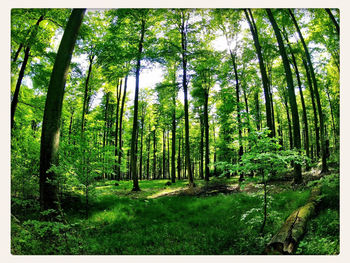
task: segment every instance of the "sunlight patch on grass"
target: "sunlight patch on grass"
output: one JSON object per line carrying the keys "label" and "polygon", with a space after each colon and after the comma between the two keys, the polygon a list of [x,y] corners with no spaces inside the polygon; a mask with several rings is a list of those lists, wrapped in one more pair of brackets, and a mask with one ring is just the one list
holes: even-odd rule
{"label": "sunlight patch on grass", "polygon": [[177,187],[179,188],[174,188],[166,189],[159,191],[158,191],[155,193],[147,197],[149,199],[153,199],[161,196],[165,194],[171,193],[184,189],[183,187]]}

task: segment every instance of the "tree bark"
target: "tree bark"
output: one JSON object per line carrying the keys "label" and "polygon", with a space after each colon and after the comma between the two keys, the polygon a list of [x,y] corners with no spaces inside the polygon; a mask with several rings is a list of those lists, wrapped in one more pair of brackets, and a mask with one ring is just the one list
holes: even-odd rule
{"label": "tree bark", "polygon": [[182,138],[181,134],[179,137],[178,150],[177,169],[178,167],[178,180],[181,180],[181,165],[182,167],[181,158],[181,136]]}
{"label": "tree bark", "polygon": [[299,241],[300,241],[303,236],[305,232],[308,220],[314,215],[316,209],[319,202],[319,197],[321,192],[319,188],[314,188],[311,193],[310,197],[307,203],[303,206],[294,211],[287,219],[277,233],[271,240],[268,244],[265,250],[266,254],[292,254],[295,250]]}
{"label": "tree bark", "polygon": [[309,158],[310,157],[309,146],[309,133],[307,113],[302,88],[299,71],[298,68],[295,56],[294,55],[293,50],[289,42],[287,34],[284,28],[283,27],[284,36],[286,41],[289,48],[292,59],[292,62],[297,79],[298,86],[300,94],[300,96],[302,107],[302,113],[303,111],[302,119],[304,124],[305,136],[305,146],[306,154]]}
{"label": "tree bark", "polygon": [[122,130],[123,114],[125,102],[126,93],[127,89],[127,83],[128,75],[125,76],[124,84],[124,88],[122,100],[120,112],[119,131],[119,150],[118,161],[117,174],[117,178],[115,178],[119,181],[121,177],[121,165],[123,153],[122,146]]}
{"label": "tree bark", "polygon": [[254,19],[250,10],[251,9],[248,9],[249,13],[249,15],[246,9],[244,11],[252,34],[259,62],[260,70],[263,84],[263,88],[265,97],[266,117],[268,129],[270,130],[270,132],[269,136],[273,138],[273,128],[270,98],[269,91],[269,81],[267,75],[261,48],[259,41],[258,34]]}
{"label": "tree bark", "polygon": [[[280,31],[276,22],[270,9],[266,9],[268,16],[274,30],[277,40],[279,49],[282,59],[285,71],[288,88],[288,95],[291,107],[291,112],[292,114],[294,147],[300,152],[301,147],[300,130],[300,126],[297,106],[294,88],[293,80],[289,62]],[[298,163],[294,163],[294,182],[298,184],[302,182],[301,167]]]}
{"label": "tree bark", "polygon": [[157,152],[156,143],[156,127],[153,132],[153,179],[156,179],[157,178],[156,165],[156,150]]}
{"label": "tree bark", "polygon": [[203,117],[201,113],[200,116],[200,141],[199,150],[200,154],[199,167],[199,175],[200,179],[202,179],[204,178],[203,173],[203,166],[204,148],[204,132]]}
{"label": "tree bark", "polygon": [[[19,94],[21,85],[24,75],[26,67],[28,62],[30,51],[30,43],[28,43],[25,49],[24,53],[24,57],[19,74],[16,85],[15,91],[12,99],[11,106],[11,129],[13,129],[14,125],[14,117],[16,110],[17,107]],[[44,18],[42,14],[37,21],[37,22],[35,26],[36,28],[34,32],[36,32],[38,27],[40,23]],[[36,34],[32,35],[30,41],[32,41],[35,36],[35,35]]]}
{"label": "tree bark", "polygon": [[325,10],[328,14],[330,18],[335,26],[338,34],[338,38],[340,34],[340,28],[338,23],[332,13],[330,9],[329,8],[325,8]]}
{"label": "tree bark", "polygon": [[209,165],[210,161],[209,157],[210,153],[209,146],[209,122],[208,109],[209,91],[208,92],[209,88],[208,86],[205,90],[204,95],[204,122],[205,142],[205,168],[204,166],[205,170],[204,178],[207,183],[209,180],[210,172]]}
{"label": "tree bark", "polygon": [[85,83],[84,95],[83,104],[82,114],[81,127],[81,135],[83,136],[85,124],[85,115],[87,112],[87,101],[89,86],[88,86],[91,74],[92,69],[92,65],[94,57],[94,55],[90,55],[89,58],[89,65],[87,77]]}
{"label": "tree bark", "polygon": [[185,26],[185,15],[183,10],[181,10],[181,24],[180,31],[181,35],[182,53],[183,78],[182,85],[183,83],[184,97],[184,101],[185,123],[185,137],[186,163],[188,175],[189,183],[189,187],[194,187],[194,182],[193,175],[191,167],[190,148],[189,137],[189,124],[188,101],[188,97],[187,74],[187,38],[186,34],[187,34]]}
{"label": "tree bark", "polygon": [[148,181],[150,178],[150,156],[151,140],[151,122],[149,121],[148,135],[147,140],[147,156],[146,173],[146,177]]}
{"label": "tree bark", "polygon": [[116,88],[117,102],[116,106],[116,110],[115,127],[116,125],[115,132],[115,154],[114,175],[114,179],[117,179],[118,169],[118,164],[119,166],[118,160],[117,158],[119,153],[118,142],[118,138],[119,128],[118,130],[119,122],[119,108],[121,95],[122,89],[122,78]]}
{"label": "tree bark", "polygon": [[20,43],[20,44],[13,58],[13,63],[16,62],[20,52],[21,51],[23,47],[23,43]]}
{"label": "tree bark", "polygon": [[143,178],[142,172],[143,156],[143,140],[144,122],[144,114],[145,116],[144,109],[145,111],[144,106],[142,103],[141,114],[141,128],[140,133],[141,131],[140,144],[140,153],[139,170],[139,179],[142,180]]}
{"label": "tree bark", "polygon": [[171,168],[171,179],[172,183],[175,183],[176,177],[176,168],[175,164],[176,148],[176,84],[175,80],[176,76],[176,72],[174,72],[174,77],[172,103],[173,103],[172,116],[172,149]]}
{"label": "tree bark", "polygon": [[320,124],[321,141],[322,161],[322,168],[321,173],[326,173],[328,172],[327,159],[326,146],[326,142],[324,132],[324,120],[323,116],[322,109],[318,87],[316,78],[311,60],[311,58],[307,47],[297,22],[291,9],[289,9],[289,12],[295,26],[297,30],[298,34],[303,46],[308,64],[311,72],[311,77],[313,81],[313,86],[316,99],[319,118]]}
{"label": "tree bark", "polygon": [[141,57],[143,48],[143,44],[145,31],[145,19],[143,18],[141,22],[141,34],[139,43],[138,54],[136,69],[136,84],[135,88],[134,109],[133,130],[132,134],[131,145],[131,153],[130,151],[131,159],[131,173],[133,180],[133,186],[132,190],[135,191],[140,191],[140,188],[138,183],[137,170],[137,159],[136,152],[137,148],[135,147],[136,145],[137,139],[136,135],[138,128],[138,106],[139,84],[139,80],[141,61]]}
{"label": "tree bark", "polygon": [[52,165],[58,165],[58,155],[60,128],[62,107],[65,85],[73,50],[84,15],[86,9],[73,9],[65,30],[60,44],[51,76],[46,99],[43,121],[41,140],[40,157],[40,202],[42,210],[59,208],[58,203],[56,175],[53,171],[48,172]]}
{"label": "tree bark", "polygon": [[163,160],[162,165],[163,163],[162,167],[163,171],[162,176],[163,179],[166,179],[166,141],[165,130],[163,127],[163,150],[162,155],[163,157],[162,162]]}
{"label": "tree bark", "polygon": [[312,105],[313,111],[315,133],[316,151],[316,156],[319,157],[320,155],[320,142],[319,144],[320,138],[319,134],[318,119],[317,111],[316,107],[315,98],[313,90],[311,78],[308,66],[304,58],[303,60],[303,64],[306,72],[307,80],[310,92]]}

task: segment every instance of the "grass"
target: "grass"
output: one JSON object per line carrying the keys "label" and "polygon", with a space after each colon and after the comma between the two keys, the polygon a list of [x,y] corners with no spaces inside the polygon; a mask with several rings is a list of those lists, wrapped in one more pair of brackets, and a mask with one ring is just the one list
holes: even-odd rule
{"label": "grass", "polygon": [[[169,186],[164,185],[168,180],[154,180],[150,181],[140,181],[141,192],[131,192],[132,181],[121,181],[117,187],[114,181],[97,182],[90,196],[90,205],[89,218],[84,220],[84,207],[83,203],[72,202],[71,209],[66,209],[67,217],[70,224],[65,230],[63,226],[51,226],[57,230],[43,230],[44,226],[38,224],[31,226],[30,233],[13,226],[12,248],[13,254],[48,254],[141,255],[227,255],[262,254],[266,244],[291,212],[306,202],[310,193],[308,189],[275,191],[270,187],[271,192],[268,199],[268,219],[265,229],[265,236],[260,236],[259,231],[263,217],[263,198],[261,190],[251,193],[242,192],[225,195],[221,194],[207,197],[183,196],[168,196],[153,198],[162,193],[172,191],[186,187],[188,181],[179,181]],[[237,177],[224,182],[231,184],[237,183]],[[204,186],[204,181],[196,181],[197,185]],[[31,240],[30,244],[18,240]]]}

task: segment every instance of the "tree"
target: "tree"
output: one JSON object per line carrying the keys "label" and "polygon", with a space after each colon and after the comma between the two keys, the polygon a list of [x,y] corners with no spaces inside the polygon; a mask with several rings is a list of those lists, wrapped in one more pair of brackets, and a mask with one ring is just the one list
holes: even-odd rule
{"label": "tree", "polygon": [[[298,110],[295,95],[293,80],[289,62],[280,31],[272,13],[271,9],[266,9],[268,16],[274,30],[278,44],[279,49],[282,59],[286,75],[286,78],[288,86],[288,94],[289,100],[291,107],[293,127],[293,137],[294,141],[293,142],[296,149],[300,151],[301,147],[300,132],[300,128]],[[301,168],[300,164],[296,163],[294,165],[294,182],[298,184],[302,182]]]}
{"label": "tree", "polygon": [[259,40],[258,32],[252,13],[250,9],[246,10],[246,8],[244,11],[252,34],[259,62],[260,69],[265,99],[266,114],[267,126],[271,132],[270,136],[274,137],[273,131],[274,131],[273,127],[272,116],[271,102],[269,90],[269,81],[267,75],[262,52],[261,47]]}
{"label": "tree", "polygon": [[319,118],[320,126],[321,143],[322,157],[322,169],[321,173],[325,173],[328,172],[327,160],[326,145],[324,125],[324,120],[320,98],[317,81],[316,78],[313,66],[309,52],[302,34],[300,30],[299,26],[291,9],[289,9],[289,13],[296,28],[300,39],[302,43],[306,57],[307,62],[311,73],[311,77],[313,82],[313,90],[315,94],[316,99]]}
{"label": "tree", "polygon": [[73,9],[61,41],[51,76],[45,106],[41,139],[40,158],[40,198],[41,208],[44,210],[52,208],[57,208],[57,203],[58,199],[57,192],[57,185],[55,181],[55,174],[49,171],[51,166],[58,163],[58,153],[61,118],[62,105],[66,80],[71,59],[73,50],[84,15],[86,9]]}

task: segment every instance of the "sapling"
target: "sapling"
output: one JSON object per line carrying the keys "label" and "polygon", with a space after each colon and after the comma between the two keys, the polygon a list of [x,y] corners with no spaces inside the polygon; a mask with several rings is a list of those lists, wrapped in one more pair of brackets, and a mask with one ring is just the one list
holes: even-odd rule
{"label": "sapling", "polygon": [[[267,184],[270,177],[278,171],[288,168],[292,162],[302,165],[307,161],[307,157],[302,153],[295,150],[282,150],[277,138],[272,138],[268,136],[268,129],[261,130],[263,131],[252,132],[249,138],[251,144],[251,148],[249,152],[244,153],[239,163],[233,166],[235,171],[239,174],[254,172],[257,176],[261,176],[264,194],[263,215],[263,221],[260,229],[260,233],[263,234],[264,229],[267,217]],[[244,182],[256,181],[259,177],[249,178]]]}

